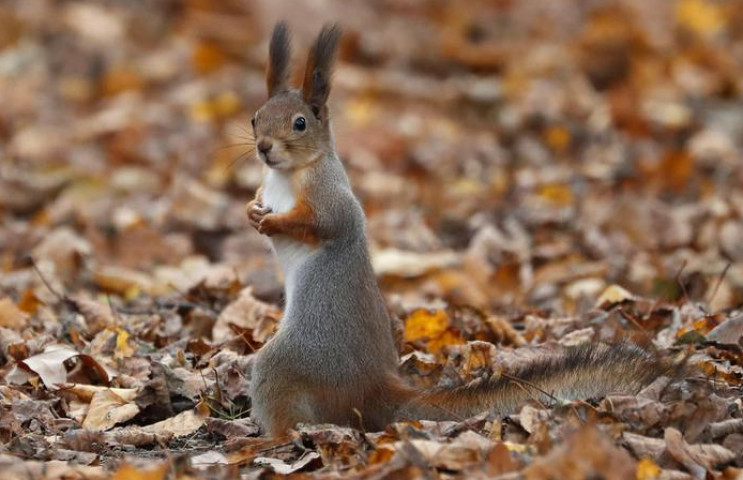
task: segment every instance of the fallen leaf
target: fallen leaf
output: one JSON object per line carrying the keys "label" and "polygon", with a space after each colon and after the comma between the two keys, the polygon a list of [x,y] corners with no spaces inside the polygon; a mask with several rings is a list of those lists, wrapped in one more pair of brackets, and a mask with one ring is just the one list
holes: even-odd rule
{"label": "fallen leaf", "polygon": [[461,261],[460,255],[454,252],[448,251],[425,253],[419,253],[394,249],[387,249],[382,251],[376,252],[372,255],[372,261],[374,270],[377,276],[384,276],[388,275],[406,278],[421,276],[431,271],[451,267],[458,265]]}
{"label": "fallen leaf", "polygon": [[638,480],[649,480],[653,479],[658,478],[661,472],[661,468],[657,465],[650,459],[642,459],[637,463],[636,478]]}
{"label": "fallen leaf", "polygon": [[169,463],[165,462],[153,468],[139,468],[127,463],[120,466],[108,480],[165,480],[169,467]]}
{"label": "fallen leaf", "polygon": [[19,363],[29,370],[37,374],[48,389],[54,390],[67,381],[67,370],[64,364],[66,361],[79,355],[77,351],[62,345],[52,345],[44,349],[43,353],[28,358]]}
{"label": "fallen leaf", "polygon": [[605,308],[621,303],[634,300],[635,298],[629,291],[618,285],[613,284],[606,288],[601,294],[595,303],[596,308]]}
{"label": "fallen leaf", "polygon": [[320,459],[320,455],[316,452],[306,452],[302,457],[293,463],[289,464],[279,459],[274,458],[260,457],[254,459],[253,462],[256,465],[269,467],[275,472],[282,475],[287,475],[298,471],[309,465],[315,460]]}
{"label": "fallen leaf", "polygon": [[167,419],[141,428],[143,432],[153,434],[164,434],[171,435],[176,438],[191,434],[200,428],[205,423],[205,417],[199,414],[194,410],[186,410],[173,417]]}
{"label": "fallen leaf", "polygon": [[28,318],[28,314],[16,306],[14,302],[9,298],[2,298],[0,301],[0,327],[5,327],[15,329],[20,329],[26,325]]}
{"label": "fallen leaf", "polygon": [[[224,342],[234,337],[233,329],[229,326],[234,325],[243,329],[249,329],[255,341],[265,343],[269,334],[274,332],[270,324],[276,325],[281,312],[273,306],[254,298],[252,287],[246,287],[240,293],[237,299],[228,305],[220,314],[212,330],[212,339],[216,342]],[[263,325],[266,319],[269,325]]]}
{"label": "fallen leaf", "polygon": [[110,388],[105,386],[101,386],[81,384],[66,384],[61,387],[65,392],[69,392],[77,396],[78,399],[85,402],[91,402],[95,394],[100,392],[109,391],[115,394],[123,400],[129,402],[134,400],[139,390],[135,388],[130,388],[126,389],[120,388]]}
{"label": "fallen leaf", "polygon": [[135,417],[140,411],[139,407],[133,402],[135,395],[130,395],[126,399],[121,397],[111,390],[107,389],[95,393],[92,398],[87,414],[82,424],[83,428],[94,431],[104,431],[112,428],[119,423],[123,423]]}
{"label": "fallen leaf", "polygon": [[403,337],[406,342],[415,342],[420,341],[424,342],[432,353],[439,353],[445,346],[461,344],[465,342],[458,331],[450,325],[449,317],[444,310],[435,310],[431,311],[424,309],[418,309],[413,312],[405,321]]}
{"label": "fallen leaf", "polygon": [[534,463],[526,467],[523,472],[527,480],[535,480],[600,477],[609,480],[622,480],[636,477],[636,463],[625,450],[616,447],[606,435],[594,426],[586,425],[566,438],[563,443],[551,450],[546,456],[536,459]]}
{"label": "fallen leaf", "polygon": [[206,468],[213,465],[224,465],[229,463],[227,457],[223,454],[219,452],[213,450],[191,457],[190,462],[195,468]]}

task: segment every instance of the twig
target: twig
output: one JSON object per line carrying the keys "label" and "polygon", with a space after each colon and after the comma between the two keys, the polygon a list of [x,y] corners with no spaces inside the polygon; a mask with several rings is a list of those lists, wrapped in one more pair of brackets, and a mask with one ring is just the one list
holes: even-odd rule
{"label": "twig", "polygon": [[728,271],[732,265],[732,262],[728,262],[719,276],[715,286],[712,292],[711,296],[707,302],[709,305],[713,301]]}
{"label": "twig", "polygon": [[620,307],[618,310],[621,316],[627,320],[640,330],[644,331],[646,330],[634,317],[634,316],[625,311]]}
{"label": "twig", "polygon": [[118,322],[119,326],[123,325],[123,321],[122,319],[116,310],[112,302],[110,294],[106,294],[106,297],[109,308],[114,319]]}
{"label": "twig", "polygon": [[66,295],[61,294],[52,287],[38,267],[38,266],[33,257],[29,257],[32,267],[40,278],[42,282],[51,293],[61,301],[69,301]]}
{"label": "twig", "polygon": [[681,280],[681,275],[687,264],[687,260],[685,259],[684,259],[682,264],[675,277],[675,279],[677,283],[680,287],[682,291],[685,302],[689,302],[689,298],[688,293],[682,281]]}
{"label": "twig", "polygon": [[556,405],[562,402],[556,397],[553,394],[549,393],[536,385],[528,381],[505,373],[501,373],[501,376],[505,377],[505,378],[515,382],[529,387],[543,394],[552,400]]}

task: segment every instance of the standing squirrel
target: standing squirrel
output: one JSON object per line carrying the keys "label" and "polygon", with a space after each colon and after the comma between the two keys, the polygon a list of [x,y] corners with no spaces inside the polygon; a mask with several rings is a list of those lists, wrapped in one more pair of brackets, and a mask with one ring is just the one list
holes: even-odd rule
{"label": "standing squirrel", "polygon": [[325,25],[309,53],[301,91],[289,87],[290,41],[287,26],[282,21],[273,29],[267,75],[268,99],[252,119],[257,158],[267,166],[263,184],[247,207],[249,222],[260,233],[269,236],[285,278],[286,308],[276,335],[256,354],[251,380],[252,414],[270,436],[281,435],[300,422],[347,424],[377,431],[394,420],[407,418],[460,419],[488,410],[506,414],[528,398],[585,398],[602,396],[611,392],[635,392],[668,369],[663,361],[639,347],[628,345],[579,347],[559,357],[532,364],[510,374],[459,387],[422,390],[408,385],[398,372],[398,354],[386,305],[372,269],[365,230],[365,216],[335,150],[327,102],[330,91],[332,68],[340,35],[337,25]]}

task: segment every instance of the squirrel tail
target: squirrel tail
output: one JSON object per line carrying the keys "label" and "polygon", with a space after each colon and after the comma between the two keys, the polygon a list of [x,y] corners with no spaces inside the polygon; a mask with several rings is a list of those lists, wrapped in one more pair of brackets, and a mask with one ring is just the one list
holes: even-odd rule
{"label": "squirrel tail", "polygon": [[502,415],[513,412],[518,405],[528,400],[534,400],[549,404],[559,401],[601,397],[611,393],[636,393],[659,376],[677,374],[681,364],[629,343],[620,343],[615,345],[588,344],[568,349],[564,354],[531,363],[509,374],[505,373],[457,387],[451,388],[442,387],[418,391],[408,396],[406,401],[397,412],[397,419],[461,420],[488,410]]}

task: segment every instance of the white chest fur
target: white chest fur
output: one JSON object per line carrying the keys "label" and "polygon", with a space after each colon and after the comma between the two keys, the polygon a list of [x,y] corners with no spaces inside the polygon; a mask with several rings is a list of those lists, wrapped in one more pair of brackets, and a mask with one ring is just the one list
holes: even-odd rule
{"label": "white chest fur", "polygon": [[[293,278],[296,271],[309,257],[316,250],[311,246],[286,236],[276,235],[271,238],[273,247],[285,278],[287,297],[288,302],[292,289]],[[290,211],[296,203],[296,198],[292,189],[292,180],[289,176],[275,170],[269,170],[264,180],[262,202],[264,206],[270,208],[273,213],[284,213]]]}
{"label": "white chest fur", "polygon": [[289,176],[275,170],[269,169],[265,178],[263,196],[263,205],[270,208],[273,213],[284,213],[290,210],[296,204],[296,199],[292,190],[291,181]]}

